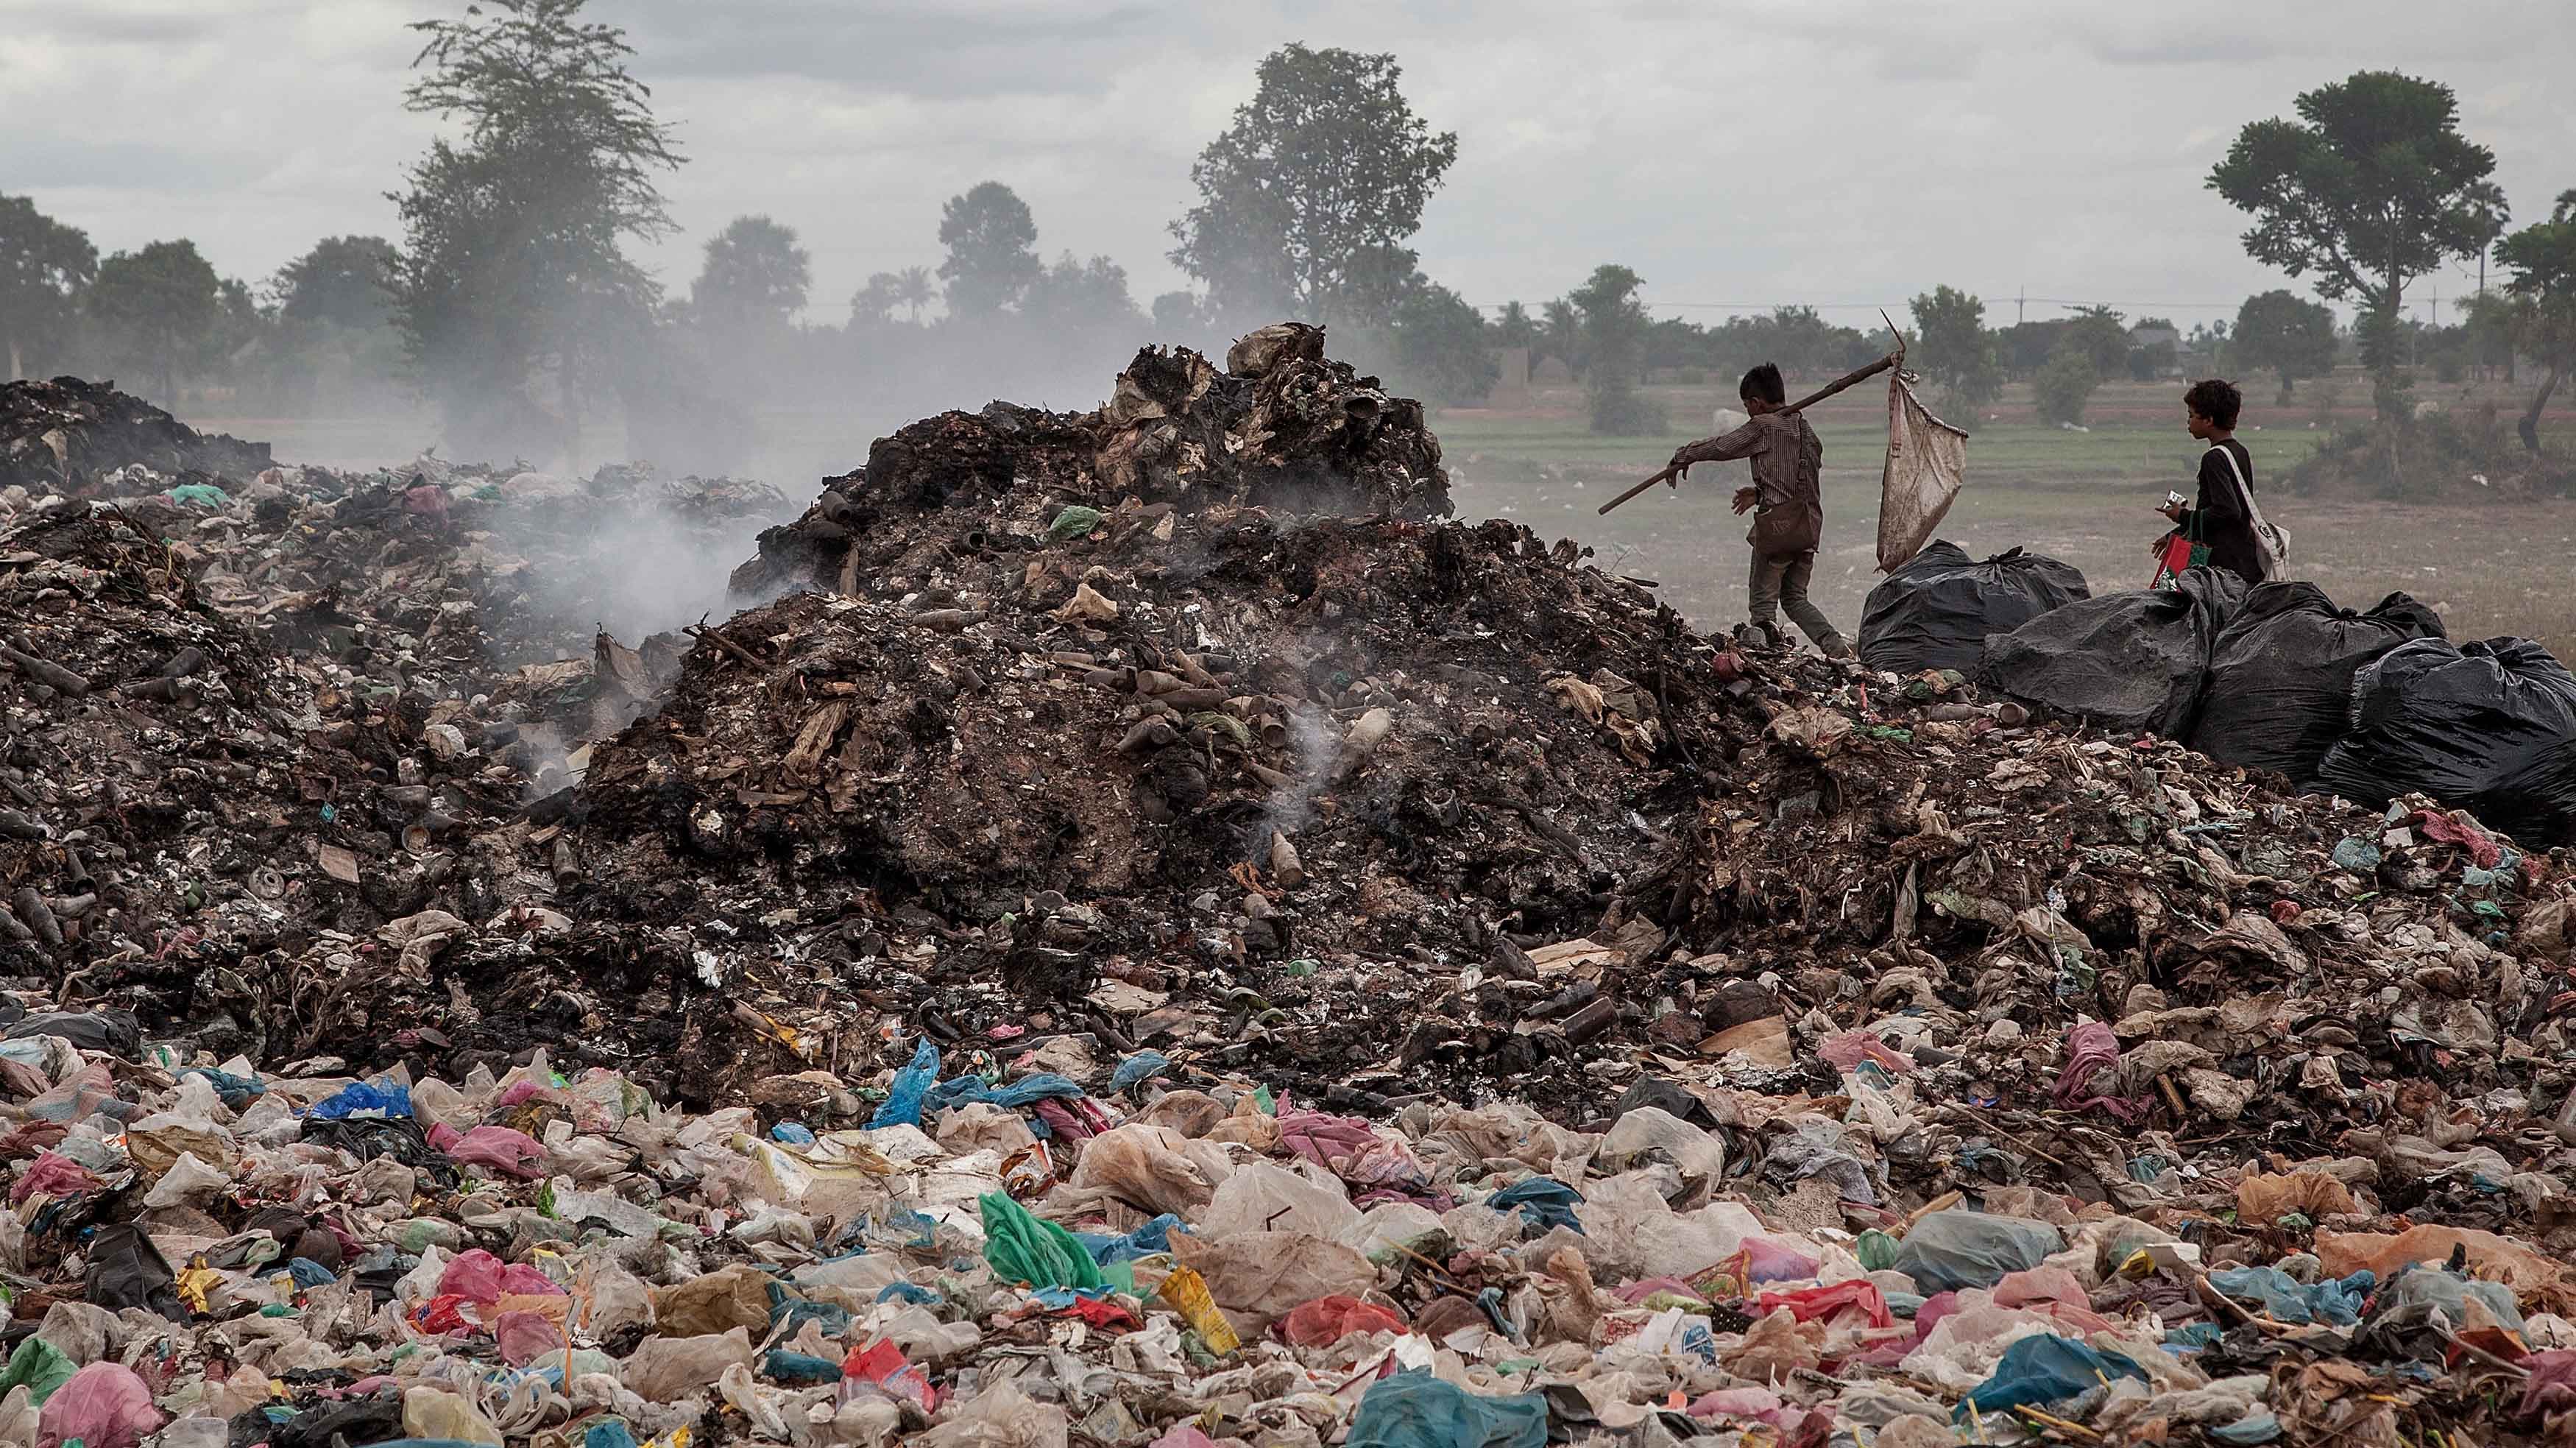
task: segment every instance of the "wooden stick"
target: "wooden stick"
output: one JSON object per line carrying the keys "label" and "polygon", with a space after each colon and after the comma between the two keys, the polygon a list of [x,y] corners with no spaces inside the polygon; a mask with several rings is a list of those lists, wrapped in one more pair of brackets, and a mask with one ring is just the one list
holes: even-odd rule
{"label": "wooden stick", "polygon": [[[1904,354],[1899,349],[1829,384],[1808,396],[1777,410],[1780,414],[1795,414],[1897,365]],[[1678,466],[1669,466],[1600,506],[1597,513],[1602,515],[1671,478],[1682,469]]]}

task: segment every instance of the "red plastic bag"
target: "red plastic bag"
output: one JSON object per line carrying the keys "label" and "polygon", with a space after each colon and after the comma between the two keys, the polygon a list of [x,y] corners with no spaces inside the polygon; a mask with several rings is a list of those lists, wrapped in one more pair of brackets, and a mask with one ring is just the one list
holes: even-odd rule
{"label": "red plastic bag", "polygon": [[544,1147],[526,1134],[509,1128],[488,1125],[477,1127],[466,1133],[447,1151],[458,1162],[485,1167],[501,1174],[532,1180],[542,1175],[546,1156]]}
{"label": "red plastic bag", "polygon": [[1280,1332],[1290,1344],[1303,1347],[1328,1346],[1355,1332],[1404,1331],[1404,1323],[1387,1310],[1338,1293],[1295,1306],[1281,1323]]}
{"label": "red plastic bag", "polygon": [[101,1361],[80,1369],[47,1399],[39,1415],[37,1448],[57,1448],[76,1439],[87,1448],[135,1448],[162,1425],[162,1415],[153,1407],[151,1390],[137,1374],[119,1363]]}
{"label": "red plastic bag", "polygon": [[1786,1306],[1798,1322],[1815,1321],[1847,1309],[1860,1311],[1871,1328],[1892,1327],[1893,1317],[1878,1285],[1863,1279],[1852,1279],[1840,1283],[1783,1293],[1764,1293],[1758,1299],[1758,1309],[1765,1315]]}
{"label": "red plastic bag", "polygon": [[438,1297],[455,1297],[486,1304],[496,1301],[501,1294],[505,1271],[504,1263],[488,1251],[473,1249],[457,1255],[443,1270],[434,1295]]}

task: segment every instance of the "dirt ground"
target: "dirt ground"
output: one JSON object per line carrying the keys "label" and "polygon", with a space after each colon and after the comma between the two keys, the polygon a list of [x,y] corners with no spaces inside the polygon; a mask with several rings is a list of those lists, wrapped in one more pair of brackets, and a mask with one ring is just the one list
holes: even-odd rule
{"label": "dirt ground", "polygon": [[[1718,389],[1655,389],[1672,423],[1663,437],[1602,440],[1583,429],[1580,392],[1545,393],[1525,412],[1452,409],[1435,415],[1461,517],[1506,516],[1549,536],[1574,536],[1614,570],[1658,581],[1662,595],[1703,627],[1740,620],[1746,564],[1743,522],[1726,511],[1727,495],[1745,479],[1742,463],[1697,471],[1679,494],[1660,490],[1601,518],[1596,506],[1661,464],[1679,442],[1706,433]],[[1971,423],[1968,484],[1939,533],[1980,556],[2023,545],[2076,563],[2097,592],[2145,585],[2153,569],[2146,549],[2167,525],[2152,512],[2169,488],[2190,492],[2199,447],[2181,430],[2178,382],[2105,388],[2082,433],[2037,424],[2021,387]],[[2576,589],[2568,585],[2568,559],[2576,541],[2576,501],[2412,504],[2265,495],[2266,513],[2291,531],[2296,570],[2348,606],[2363,607],[2403,589],[2440,610],[2453,637],[2527,636],[2576,657]],[[1866,386],[1814,413],[1826,450],[1827,535],[1812,588],[1821,606],[1846,632],[1855,628],[1875,575],[1875,503],[1884,444],[1883,392]],[[2258,490],[2308,455],[2325,433],[2307,396],[2282,418],[2267,386],[2253,398],[2241,436],[2254,458]],[[2335,416],[2367,410],[2367,389],[2347,378]]]}

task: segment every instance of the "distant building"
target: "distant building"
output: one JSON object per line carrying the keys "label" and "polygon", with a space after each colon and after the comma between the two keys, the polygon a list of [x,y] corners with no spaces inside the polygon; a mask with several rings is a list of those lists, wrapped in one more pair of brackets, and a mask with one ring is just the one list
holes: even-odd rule
{"label": "distant building", "polygon": [[1488,395],[1485,405],[1492,408],[1505,409],[1526,405],[1530,392],[1530,349],[1526,347],[1507,347],[1494,350],[1491,354],[1497,365],[1497,378]]}

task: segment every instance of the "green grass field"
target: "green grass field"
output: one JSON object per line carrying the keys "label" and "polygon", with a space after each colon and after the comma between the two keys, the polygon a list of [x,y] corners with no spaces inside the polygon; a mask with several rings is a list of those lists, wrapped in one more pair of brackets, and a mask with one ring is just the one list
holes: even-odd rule
{"label": "green grass field", "polygon": [[[1746,479],[1743,463],[1700,467],[1680,492],[1658,489],[1600,518],[1597,505],[1661,466],[1678,444],[1706,432],[1716,393],[1671,389],[1664,399],[1676,425],[1661,438],[1595,438],[1585,430],[1571,392],[1535,416],[1452,409],[1435,415],[1461,517],[1511,517],[1550,539],[1567,535],[1593,547],[1603,567],[1659,581],[1661,594],[1701,625],[1725,626],[1743,618],[1744,522],[1727,511],[1728,495]],[[2324,434],[2300,414],[2285,426],[2243,430],[2268,515],[2292,531],[2294,569],[2347,607],[2366,608],[2391,591],[2406,591],[2441,610],[2454,638],[2524,634],[2576,659],[2576,589],[2567,585],[2576,502],[2410,505],[2285,497],[2265,485],[2308,456]],[[2182,430],[2177,388],[2113,395],[2089,433],[2039,425],[2008,397],[2001,419],[1970,421],[1968,483],[1938,533],[1981,557],[2022,545],[2075,563],[2099,592],[2144,586],[2153,571],[2147,548],[2168,526],[2153,511],[2169,488],[2191,493],[2200,446]],[[1884,392],[1867,384],[1812,414],[1825,445],[1826,538],[1813,583],[1816,600],[1846,633],[1855,629],[1875,572],[1875,504],[1885,444]]]}

